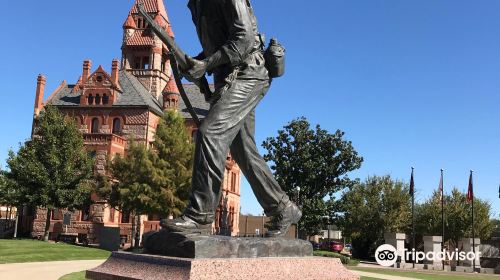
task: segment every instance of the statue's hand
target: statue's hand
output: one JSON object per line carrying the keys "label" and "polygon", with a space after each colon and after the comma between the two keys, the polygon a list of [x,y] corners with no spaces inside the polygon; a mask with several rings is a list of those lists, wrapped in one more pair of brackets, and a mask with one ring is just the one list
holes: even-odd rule
{"label": "statue's hand", "polygon": [[191,58],[192,57],[187,57],[187,61],[191,66],[191,67],[188,71],[183,71],[186,78],[192,82],[195,80],[198,80],[204,76],[207,71],[207,62],[203,60],[199,60]]}

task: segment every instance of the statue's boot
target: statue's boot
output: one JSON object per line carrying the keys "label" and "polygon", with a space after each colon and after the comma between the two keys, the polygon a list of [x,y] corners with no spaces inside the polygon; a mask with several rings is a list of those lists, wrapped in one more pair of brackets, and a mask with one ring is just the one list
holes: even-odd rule
{"label": "statue's boot", "polygon": [[212,223],[206,224],[201,224],[184,215],[178,218],[169,220],[170,219],[165,219],[160,222],[161,226],[169,232],[173,232],[189,234],[198,234],[207,235],[211,234],[212,230]]}
{"label": "statue's boot", "polygon": [[276,215],[271,218],[270,225],[268,228],[269,231],[266,234],[267,237],[282,237],[286,235],[289,229],[292,224],[297,224],[302,216],[302,212],[297,205],[290,201],[289,201],[283,210],[283,211]]}

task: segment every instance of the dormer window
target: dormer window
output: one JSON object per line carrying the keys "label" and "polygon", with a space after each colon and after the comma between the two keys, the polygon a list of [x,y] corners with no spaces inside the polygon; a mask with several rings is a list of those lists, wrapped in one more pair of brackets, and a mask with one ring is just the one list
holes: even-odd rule
{"label": "dormer window", "polygon": [[94,98],[92,94],[90,94],[87,99],[88,105],[93,105],[94,103]]}
{"label": "dormer window", "polygon": [[137,28],[142,29],[148,28],[147,27],[147,22],[141,17],[137,17],[136,23],[137,27]]}

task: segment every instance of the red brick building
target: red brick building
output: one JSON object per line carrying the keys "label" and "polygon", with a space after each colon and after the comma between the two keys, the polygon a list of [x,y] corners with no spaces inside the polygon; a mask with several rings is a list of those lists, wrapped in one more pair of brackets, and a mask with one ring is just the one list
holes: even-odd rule
{"label": "red brick building", "polygon": [[[135,4],[139,2],[144,4],[151,16],[173,36],[173,31],[162,0],[136,0],[123,25],[122,59],[111,62],[111,71],[107,72],[104,67],[99,66],[93,71],[91,60],[83,61],[81,78],[72,85],[64,81],[44,102],[46,78],[40,74],[37,81],[34,114],[36,118],[45,104],[51,104],[59,108],[61,112],[75,119],[84,138],[85,146],[95,159],[95,172],[105,173],[105,162],[117,154],[126,155],[128,142],[132,139],[138,142],[147,143],[154,141],[156,127],[164,110],[178,110],[186,118],[186,128],[192,136],[197,129],[180,96],[172,75],[167,55],[168,49],[153,32],[149,32],[143,19],[138,14]],[[91,243],[98,243],[100,227],[107,226],[120,227],[121,236],[129,242],[131,238],[131,217],[129,213],[122,213],[109,207],[106,202],[95,197],[96,203],[84,210],[71,213],[71,223],[66,232],[87,237]],[[223,186],[224,192],[214,225],[214,233],[238,234],[240,202],[240,169],[228,155]],[[204,100],[203,96],[194,85],[188,84],[184,86],[200,119],[204,118],[208,112],[209,106]],[[34,214],[28,227],[34,237],[43,234],[46,212],[39,208]],[[62,225],[63,214],[66,210],[57,210],[52,213],[51,229],[51,239],[66,230]],[[158,221],[150,221],[146,215],[140,232],[158,229]]]}

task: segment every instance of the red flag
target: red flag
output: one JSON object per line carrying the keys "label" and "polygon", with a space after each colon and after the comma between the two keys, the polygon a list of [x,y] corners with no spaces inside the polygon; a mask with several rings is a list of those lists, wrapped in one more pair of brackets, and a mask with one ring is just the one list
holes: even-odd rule
{"label": "red flag", "polygon": [[414,196],[414,170],[412,167],[412,170],[410,182],[410,195],[413,196]]}
{"label": "red flag", "polygon": [[471,203],[472,202],[474,198],[473,185],[473,177],[472,172],[471,170],[469,181],[467,196],[467,203]]}

